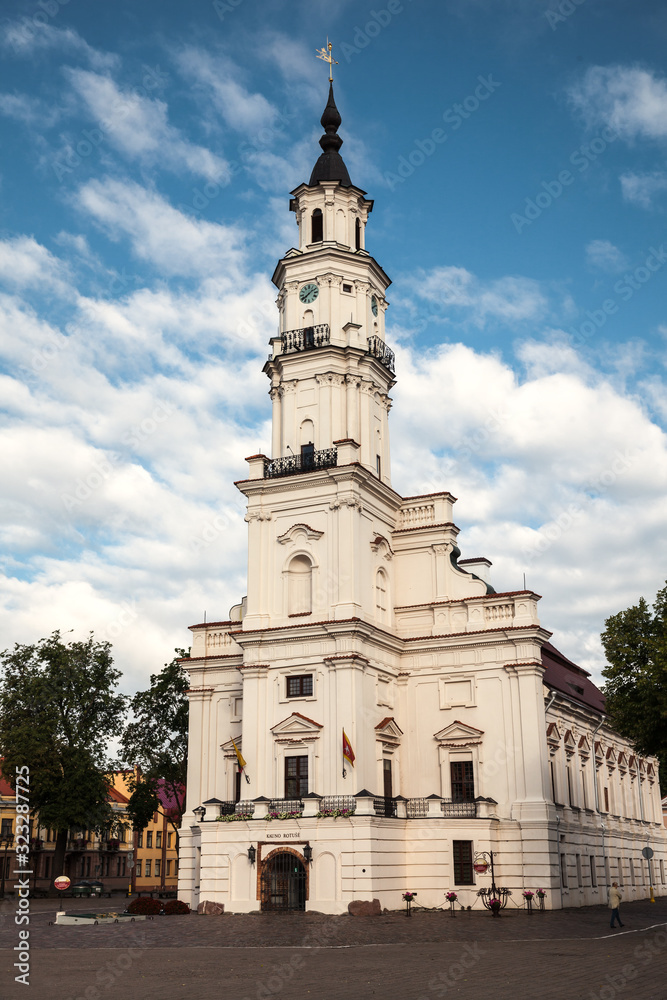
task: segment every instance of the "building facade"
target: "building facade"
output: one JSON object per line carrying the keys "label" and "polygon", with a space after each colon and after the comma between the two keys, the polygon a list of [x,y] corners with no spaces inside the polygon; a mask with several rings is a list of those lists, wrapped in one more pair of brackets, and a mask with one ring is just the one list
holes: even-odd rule
{"label": "building facade", "polygon": [[[181,834],[180,896],[193,906],[207,898],[238,912],[287,908],[343,913],[351,900],[377,898],[389,909],[400,907],[402,892],[413,890],[422,904],[438,907],[452,889],[464,905],[473,905],[491,880],[473,869],[476,854],[493,851],[496,881],[521,901],[522,889],[545,889],[548,907],[603,902],[610,879],[620,872],[631,897],[665,891],[666,843],[655,759],[641,759],[605,724],[603,700],[584,672],[553,648],[538,616],[539,595],[529,591],[496,593],[490,584],[487,558],[461,559],[450,493],[402,497],[391,486],[389,416],[395,374],[393,353],[384,340],[389,278],[367,249],[366,230],[374,203],[351,180],[340,153],[339,116],[330,88],[319,158],[308,181],[291,192],[299,239],[276,267],[278,327],[265,368],[272,402],[272,456],[250,456],[247,478],[236,485],[248,500],[248,594],[225,621],[192,626],[188,805]],[[650,867],[640,852],[648,843],[655,852]]]}
{"label": "building facade", "polygon": [[[178,877],[178,861],[177,836],[173,820],[178,827],[178,812],[172,797],[163,782],[159,782],[157,790],[159,805],[144,830],[131,832],[132,865],[128,868],[128,887],[132,893],[149,891],[163,893],[177,889]],[[117,772],[114,776],[114,785],[129,797],[130,793],[125,776],[131,776],[131,772]]]}

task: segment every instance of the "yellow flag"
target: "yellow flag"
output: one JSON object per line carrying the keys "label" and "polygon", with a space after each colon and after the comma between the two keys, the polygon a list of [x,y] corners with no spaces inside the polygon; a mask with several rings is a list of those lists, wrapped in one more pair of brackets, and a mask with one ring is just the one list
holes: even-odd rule
{"label": "yellow flag", "polygon": [[232,737],[231,741],[233,745],[237,758],[240,770],[243,770],[246,766],[246,762]]}

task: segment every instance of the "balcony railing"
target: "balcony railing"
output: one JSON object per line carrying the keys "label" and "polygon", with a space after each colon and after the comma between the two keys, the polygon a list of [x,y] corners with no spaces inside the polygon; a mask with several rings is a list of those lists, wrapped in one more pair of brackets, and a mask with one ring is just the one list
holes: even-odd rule
{"label": "balcony railing", "polygon": [[87,840],[81,838],[77,838],[69,841],[67,845],[67,852],[82,851],[86,849],[88,842]]}
{"label": "balcony railing", "polygon": [[383,340],[377,336],[372,336],[367,339],[368,348],[367,353],[374,357],[386,368],[393,374],[395,373],[395,355],[393,351],[387,347]]}
{"label": "balcony railing", "polygon": [[269,802],[268,808],[268,812],[271,813],[275,812],[280,814],[287,813],[299,813],[303,812],[304,805],[301,800],[274,799]]}
{"label": "balcony railing", "polygon": [[330,329],[328,324],[320,324],[310,327],[289,331],[281,334],[282,350],[283,354],[316,349],[329,344],[330,340]]}
{"label": "balcony railing", "polygon": [[320,801],[320,812],[346,811],[354,812],[356,808],[356,799],[352,796],[324,796]]}
{"label": "balcony railing", "polygon": [[375,797],[373,801],[376,816],[383,816],[387,818],[392,818],[397,816],[397,802],[393,799],[389,797]]}
{"label": "balcony railing", "polygon": [[292,455],[281,458],[268,460],[264,463],[264,478],[276,478],[336,467],[337,463],[337,448],[332,448],[310,452],[303,455]]}
{"label": "balcony railing", "polygon": [[477,806],[475,801],[466,801],[462,802],[444,798],[441,802],[441,808],[445,818],[475,818],[477,814]]}

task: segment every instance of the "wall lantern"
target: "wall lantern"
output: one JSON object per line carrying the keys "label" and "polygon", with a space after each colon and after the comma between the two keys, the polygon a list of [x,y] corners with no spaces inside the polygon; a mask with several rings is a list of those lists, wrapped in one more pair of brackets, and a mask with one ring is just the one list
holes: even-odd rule
{"label": "wall lantern", "polygon": [[308,864],[312,863],[313,857],[312,847],[308,843],[303,850],[303,855],[305,860]]}
{"label": "wall lantern", "polygon": [[256,848],[252,844],[248,849],[247,853],[250,864],[254,866],[256,859]]}
{"label": "wall lantern", "polygon": [[204,819],[206,812],[206,808],[201,805],[193,810],[193,813],[197,822],[198,823],[202,823]]}

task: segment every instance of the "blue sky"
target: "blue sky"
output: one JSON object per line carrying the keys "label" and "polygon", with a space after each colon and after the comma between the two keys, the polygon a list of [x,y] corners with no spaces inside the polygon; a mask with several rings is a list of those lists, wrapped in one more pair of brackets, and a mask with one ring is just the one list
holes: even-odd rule
{"label": "blue sky", "polygon": [[563,651],[597,673],[603,660],[598,637],[606,617],[663,585],[667,553],[665,352],[667,248],[667,10],[658,3],[609,0],[393,0],[389,3],[134,0],[97,4],[5,0],[0,28],[0,119],[4,154],[0,168],[0,447],[3,461],[0,647],[33,640],[57,627],[110,638],[131,691],[188,639],[187,623],[222,618],[245,591],[245,525],[233,480],[244,477],[244,456],[268,447],[270,409],[261,367],[277,320],[270,273],[296,239],[288,192],[307,178],[318,153],[319,119],[327,96],[326,68],[314,51],[332,40],[344,157],[353,181],[375,199],[366,244],[392,278],[387,336],[398,357],[392,424],[393,482],[404,495],[448,489],[456,495],[463,555],[490,557],[497,591],[518,589],[524,580],[542,595],[541,619]]}

